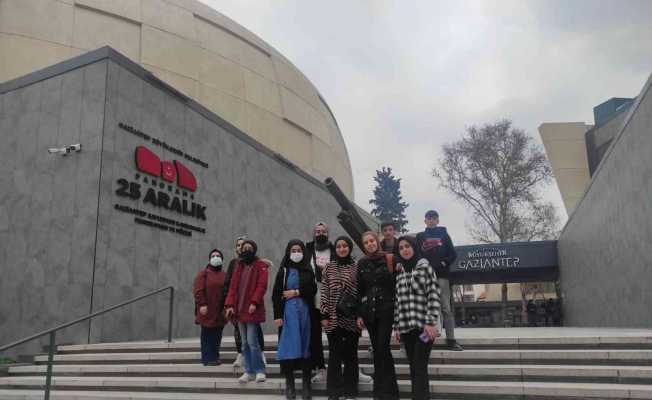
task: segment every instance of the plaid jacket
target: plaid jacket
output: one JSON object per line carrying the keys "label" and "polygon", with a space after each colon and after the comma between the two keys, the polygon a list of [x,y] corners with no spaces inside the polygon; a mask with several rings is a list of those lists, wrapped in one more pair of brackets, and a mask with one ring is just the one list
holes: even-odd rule
{"label": "plaid jacket", "polygon": [[411,272],[406,272],[400,262],[397,265],[396,288],[396,299],[394,311],[394,329],[403,334],[416,329],[421,330],[426,325],[437,325],[440,314],[440,290],[434,270],[426,259],[422,257]]}

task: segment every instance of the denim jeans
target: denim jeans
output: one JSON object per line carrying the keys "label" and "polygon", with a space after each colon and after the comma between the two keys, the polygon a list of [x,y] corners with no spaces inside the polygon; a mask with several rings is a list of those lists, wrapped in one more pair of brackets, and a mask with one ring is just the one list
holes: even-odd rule
{"label": "denim jeans", "polygon": [[201,326],[201,360],[203,364],[219,361],[220,348],[221,344],[223,327],[218,327],[210,328]]}
{"label": "denim jeans", "polygon": [[245,362],[245,370],[247,374],[265,373],[265,367],[262,355],[263,350],[260,346],[259,337],[260,323],[238,323],[242,341],[242,352]]}

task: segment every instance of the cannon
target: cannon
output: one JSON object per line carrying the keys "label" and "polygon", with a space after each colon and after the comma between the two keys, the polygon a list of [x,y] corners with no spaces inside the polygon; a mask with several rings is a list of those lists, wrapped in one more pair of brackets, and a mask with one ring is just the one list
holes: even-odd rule
{"label": "cannon", "polygon": [[362,237],[363,233],[371,230],[364,220],[360,215],[355,207],[343,193],[332,177],[329,177],[325,179],[324,183],[327,189],[338,203],[342,209],[337,216],[339,223],[360,249],[363,250]]}

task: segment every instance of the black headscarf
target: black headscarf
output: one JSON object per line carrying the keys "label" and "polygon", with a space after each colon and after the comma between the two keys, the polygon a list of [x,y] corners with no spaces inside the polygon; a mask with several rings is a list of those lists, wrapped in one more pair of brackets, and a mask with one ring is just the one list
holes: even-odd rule
{"label": "black headscarf", "polygon": [[[281,268],[294,268],[298,269],[305,268],[309,268],[309,263],[310,261],[306,251],[306,247],[303,241],[297,239],[293,239],[288,242],[285,251],[284,256],[281,263]],[[296,245],[300,246],[303,254],[303,259],[298,263],[293,262],[290,257],[290,252],[291,248]]]}
{"label": "black headscarf", "polygon": [[254,254],[249,257],[244,256],[244,252],[241,252],[241,254],[240,259],[246,264],[250,264],[256,259],[257,249],[258,249],[257,245],[254,241],[250,239],[245,239],[242,245],[243,248],[247,243],[251,245],[253,249],[253,253]]}
{"label": "black headscarf", "polygon": [[218,253],[222,259],[224,264],[224,259],[222,251],[221,251],[217,249],[214,249],[209,252],[209,263],[207,264],[207,268],[210,268],[218,271],[222,269],[223,264],[219,266],[215,267],[210,264],[210,259],[212,254],[214,253]]}
{"label": "black headscarf", "polygon": [[338,265],[350,265],[354,263],[352,255],[353,247],[353,242],[349,237],[345,236],[340,236],[334,241],[334,245],[336,248],[339,241],[345,241],[349,249],[349,253],[346,257],[342,258],[337,255],[337,250],[332,258],[337,262]]}
{"label": "black headscarf", "polygon": [[397,243],[399,247],[401,241],[405,241],[409,243],[412,248],[414,252],[413,256],[408,260],[403,258],[399,251],[398,255],[404,268],[407,272],[411,272],[415,267],[418,261],[421,257],[419,254],[416,238],[412,236],[404,235],[399,238]]}

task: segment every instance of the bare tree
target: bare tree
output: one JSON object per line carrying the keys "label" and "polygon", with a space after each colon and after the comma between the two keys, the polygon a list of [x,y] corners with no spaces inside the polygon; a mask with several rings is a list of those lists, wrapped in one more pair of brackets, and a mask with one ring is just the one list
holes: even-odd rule
{"label": "bare tree", "polygon": [[[543,185],[549,182],[552,176],[552,170],[542,150],[523,130],[512,127],[511,121],[504,120],[491,124],[486,124],[480,127],[471,126],[460,140],[443,146],[443,156],[439,161],[439,165],[432,170],[432,175],[438,179],[441,187],[445,189],[464,202],[473,212],[473,222],[467,225],[472,237],[482,243],[500,243],[554,238],[558,235],[559,221],[554,204],[541,201],[539,191]],[[506,316],[507,290],[503,283],[503,321]]]}

